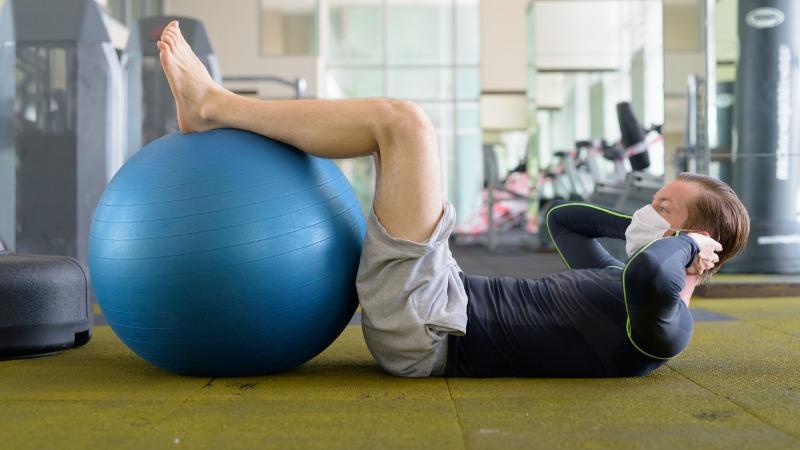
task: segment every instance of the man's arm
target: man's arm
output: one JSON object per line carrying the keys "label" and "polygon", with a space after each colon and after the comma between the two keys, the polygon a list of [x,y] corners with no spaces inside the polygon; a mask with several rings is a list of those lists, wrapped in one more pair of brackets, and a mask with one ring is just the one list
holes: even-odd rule
{"label": "man's arm", "polygon": [[603,237],[619,239],[625,239],[625,232],[631,221],[631,216],[608,209],[587,203],[556,201],[548,211],[546,218],[546,225],[552,241],[568,269],[595,268],[603,268],[611,266],[623,267],[622,263],[611,255],[596,239]]}
{"label": "man's arm", "polygon": [[669,359],[680,353],[688,344],[692,332],[693,322],[690,312],[680,297],[680,293],[684,286],[686,268],[691,265],[700,250],[696,242],[686,234],[653,241],[638,252],[629,260],[623,272],[623,293],[627,314],[627,332],[629,340],[639,351],[648,356],[659,359]]}

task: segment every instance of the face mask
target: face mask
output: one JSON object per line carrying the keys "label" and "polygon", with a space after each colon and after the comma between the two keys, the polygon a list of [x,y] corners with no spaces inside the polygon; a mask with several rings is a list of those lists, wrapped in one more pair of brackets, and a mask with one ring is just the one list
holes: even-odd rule
{"label": "face mask", "polygon": [[671,225],[649,204],[636,211],[633,215],[631,223],[625,232],[626,242],[626,253],[630,257],[640,249],[652,241],[663,237],[666,232],[671,229]]}

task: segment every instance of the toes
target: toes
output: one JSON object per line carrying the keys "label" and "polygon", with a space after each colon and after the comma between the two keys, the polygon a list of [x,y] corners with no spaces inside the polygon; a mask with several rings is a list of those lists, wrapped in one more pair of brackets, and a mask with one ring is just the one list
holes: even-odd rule
{"label": "toes", "polygon": [[177,49],[185,47],[185,41],[182,36],[182,34],[178,31],[172,30],[168,30],[164,32],[162,39],[168,38],[172,41],[168,42],[173,49]]}
{"label": "toes", "polygon": [[176,49],[176,45],[174,40],[172,36],[168,34],[166,34],[162,36],[161,41],[168,45],[171,50],[175,50]]}
{"label": "toes", "polygon": [[178,42],[178,38],[176,34],[173,31],[169,30],[168,30],[163,33],[162,38],[163,40],[163,37],[169,37],[176,43]]}
{"label": "toes", "polygon": [[179,23],[177,20],[173,20],[165,27],[163,33],[167,34],[171,34],[174,38],[176,42],[182,42],[184,41],[182,33],[180,30]]}
{"label": "toes", "polygon": [[171,31],[171,33],[175,42],[179,45],[182,46],[188,46],[180,30],[175,30]]}
{"label": "toes", "polygon": [[159,56],[162,66],[166,69],[169,64],[169,60],[171,55],[171,51],[168,46],[164,43],[159,41],[157,45],[160,51]]}
{"label": "toes", "polygon": [[162,37],[171,34],[176,35],[178,34],[177,21],[173,21],[168,24],[162,29]]}
{"label": "toes", "polygon": [[177,42],[174,36],[168,33],[165,33],[162,37],[161,35],[161,40],[165,42],[174,50],[175,50],[175,44],[177,44]]}

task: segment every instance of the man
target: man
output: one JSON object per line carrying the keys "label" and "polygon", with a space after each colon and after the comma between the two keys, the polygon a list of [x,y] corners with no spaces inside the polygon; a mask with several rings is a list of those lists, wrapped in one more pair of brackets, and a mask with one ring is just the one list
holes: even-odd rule
{"label": "man", "polygon": [[[442,193],[439,155],[435,130],[421,108],[409,102],[389,99],[265,101],[240,97],[215,84],[181,34],[177,21],[167,25],[158,44],[163,66],[177,103],[178,119],[182,132],[194,132],[226,127],[242,129],[283,141],[306,153],[325,158],[375,157],[377,173],[376,193],[356,281],[363,312],[363,332],[370,351],[384,369],[398,376],[625,376],[646,374],[680,352],[688,344],[693,324],[687,305],[698,276],[705,277],[742,249],[749,233],[748,215],[732,190],[716,179],[688,174],[662,188],[650,204],[631,217],[580,202],[555,206],[548,215],[548,228],[570,271],[538,280],[464,276],[448,249],[448,239],[455,221],[455,212]],[[626,265],[614,259],[594,240],[598,237],[627,238],[631,258]]]}

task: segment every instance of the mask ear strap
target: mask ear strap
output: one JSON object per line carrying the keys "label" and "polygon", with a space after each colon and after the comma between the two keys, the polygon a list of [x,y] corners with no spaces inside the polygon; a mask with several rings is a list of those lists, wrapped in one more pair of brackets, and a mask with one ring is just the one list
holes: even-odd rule
{"label": "mask ear strap", "polygon": [[705,231],[699,230],[694,230],[678,229],[672,231],[676,232],[672,235],[675,236],[679,236],[680,234],[693,233],[701,234],[706,236],[707,237],[711,237],[709,233]]}
{"label": "mask ear strap", "polygon": [[668,236],[671,237],[677,236],[687,231],[680,229],[669,228],[668,231],[672,233]]}

